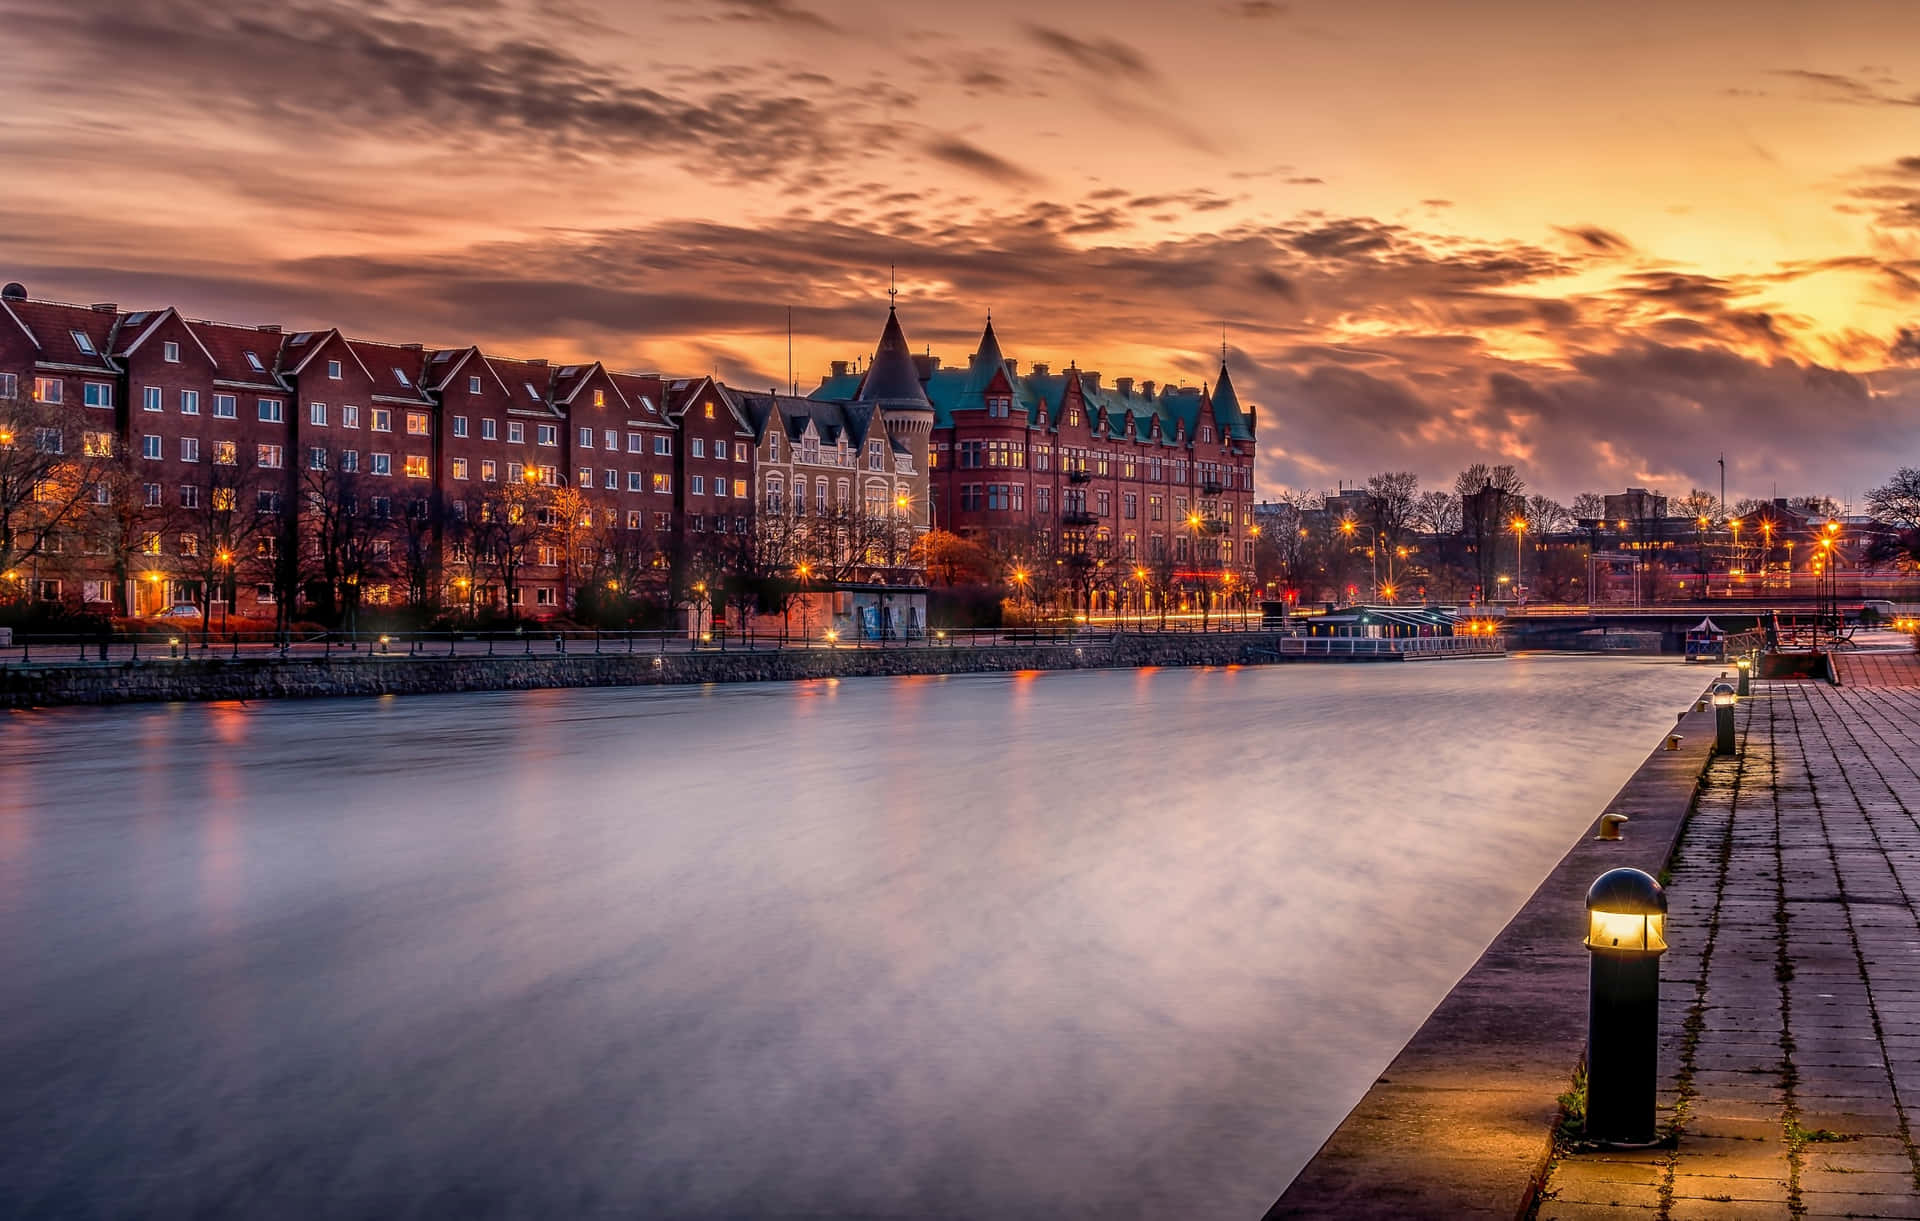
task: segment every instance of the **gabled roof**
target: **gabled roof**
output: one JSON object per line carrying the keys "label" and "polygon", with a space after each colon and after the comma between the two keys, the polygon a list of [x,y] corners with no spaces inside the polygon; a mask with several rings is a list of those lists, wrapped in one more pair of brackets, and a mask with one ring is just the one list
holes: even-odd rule
{"label": "gabled roof", "polygon": [[[84,306],[28,299],[15,299],[4,302],[8,312],[35,345],[39,363],[110,373],[118,372],[110,356],[113,332],[119,321],[119,314]],[[74,337],[76,332],[85,337],[87,347],[82,347]]]}
{"label": "gabled roof", "polygon": [[218,369],[220,363],[200,337],[194,324],[181,316],[176,308],[170,306],[156,311],[144,311],[124,316],[116,330],[113,346],[113,355],[123,358],[131,356],[170,320],[178,320],[208,363]]}
{"label": "gabled roof", "polygon": [[477,347],[471,345],[464,348],[435,350],[428,353],[425,367],[422,374],[423,388],[435,394],[443,393],[464,368],[477,358],[480,365],[506,395],[511,398],[511,390]]}
{"label": "gabled roof", "polygon": [[749,422],[756,442],[763,440],[771,427],[777,426],[790,444],[802,440],[810,424],[823,444],[831,446],[845,438],[850,447],[863,447],[876,428],[884,435],[884,423],[875,405],[868,403],[842,403],[778,393],[756,394],[736,392],[742,413]]}
{"label": "gabled roof", "polygon": [[553,372],[547,365],[526,360],[488,355],[482,357],[507,391],[509,409],[540,411],[556,416],[562,413],[547,400]]}
{"label": "gabled roof", "polygon": [[[556,371],[553,386],[553,397],[557,403],[569,406],[584,388],[590,384],[596,374],[604,377],[606,373],[604,366],[597,362],[564,366]],[[631,404],[627,403],[619,386],[609,378],[608,382],[624,410],[631,410]]]}
{"label": "gabled roof", "polygon": [[890,306],[888,318],[857,397],[858,401],[875,403],[892,408],[932,407],[922,387],[918,371],[898,320],[896,310]]}
{"label": "gabled roof", "polygon": [[420,345],[399,345],[360,340],[347,340],[348,346],[364,369],[369,370],[375,386],[376,397],[429,406],[435,405],[419,384],[427,365],[427,355]]}
{"label": "gabled roof", "polygon": [[190,325],[199,341],[212,356],[216,365],[215,382],[282,392],[287,388],[272,371],[281,336],[278,331],[263,331],[258,328],[235,324],[191,320]]}
{"label": "gabled roof", "polygon": [[627,404],[629,421],[662,426],[666,423],[662,404],[665,400],[665,382],[656,374],[620,373],[609,371],[608,376],[624,397]]}
{"label": "gabled roof", "polygon": [[331,341],[339,340],[369,380],[378,384],[379,378],[354,349],[354,345],[345,339],[337,329],[296,332],[286,337],[281,349],[278,371],[287,376],[298,376]]}

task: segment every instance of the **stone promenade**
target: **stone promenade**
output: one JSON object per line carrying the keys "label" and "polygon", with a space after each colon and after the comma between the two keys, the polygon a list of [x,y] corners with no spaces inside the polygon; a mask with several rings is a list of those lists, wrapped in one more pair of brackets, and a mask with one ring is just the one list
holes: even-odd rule
{"label": "stone promenade", "polygon": [[1718,1218],[1920,1217],[1920,920],[1920,686],[1881,685],[1894,677],[1871,667],[1847,688],[1812,682],[1759,684],[1737,713],[1742,752],[1713,764],[1671,869],[1669,927],[1662,996],[1662,1108],[1678,1139],[1673,1147],[1638,1153],[1570,1153],[1555,1162],[1537,1212],[1546,1221]]}

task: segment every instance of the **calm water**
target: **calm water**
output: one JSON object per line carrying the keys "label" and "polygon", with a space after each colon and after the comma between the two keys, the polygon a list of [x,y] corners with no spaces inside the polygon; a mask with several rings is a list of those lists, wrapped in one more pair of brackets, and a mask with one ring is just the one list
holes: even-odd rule
{"label": "calm water", "polygon": [[1524,656],[1497,662],[850,681],[682,690],[561,692],[0,715],[0,1214],[330,1216],[1258,1216],[1644,755],[1706,675],[1668,662]]}

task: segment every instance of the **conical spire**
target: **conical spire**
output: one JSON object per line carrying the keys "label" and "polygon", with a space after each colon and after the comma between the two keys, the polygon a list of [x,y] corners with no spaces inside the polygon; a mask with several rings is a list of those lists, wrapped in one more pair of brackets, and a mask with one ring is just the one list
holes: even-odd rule
{"label": "conical spire", "polygon": [[877,403],[888,406],[917,406],[931,408],[920,382],[917,369],[894,308],[890,305],[888,319],[861,388],[858,401]]}
{"label": "conical spire", "polygon": [[1217,383],[1213,390],[1212,401],[1216,417],[1223,418],[1230,416],[1236,418],[1243,413],[1233,387],[1226,363],[1223,359]]}
{"label": "conical spire", "polygon": [[963,393],[968,398],[983,395],[991,383],[996,373],[1004,371],[1006,362],[999,345],[989,315],[984,332],[969,368],[969,374]]}

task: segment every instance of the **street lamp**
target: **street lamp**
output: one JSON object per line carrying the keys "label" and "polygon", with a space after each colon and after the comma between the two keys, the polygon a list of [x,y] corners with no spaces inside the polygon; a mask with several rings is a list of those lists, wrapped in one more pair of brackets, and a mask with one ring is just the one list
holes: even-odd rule
{"label": "street lamp", "polygon": [[1645,1145],[1654,1142],[1658,1039],[1659,958],[1668,949],[1663,932],[1668,903],[1659,881],[1638,869],[1616,868],[1601,875],[1591,886],[1585,899],[1589,914],[1590,991],[1587,1066],[1586,1138],[1598,1144]]}
{"label": "street lamp", "polygon": [[1373,546],[1369,548],[1371,584],[1373,589],[1373,596],[1377,597],[1379,593],[1379,584],[1377,554],[1379,547],[1378,529],[1373,526],[1362,526],[1351,518],[1344,518],[1339,525],[1339,530],[1351,540],[1358,530],[1365,529],[1373,536]]}
{"label": "street lamp", "polygon": [[1516,517],[1511,523],[1511,527],[1516,537],[1516,571],[1514,579],[1514,589],[1517,602],[1524,578],[1523,545],[1527,524],[1523,518]]}

